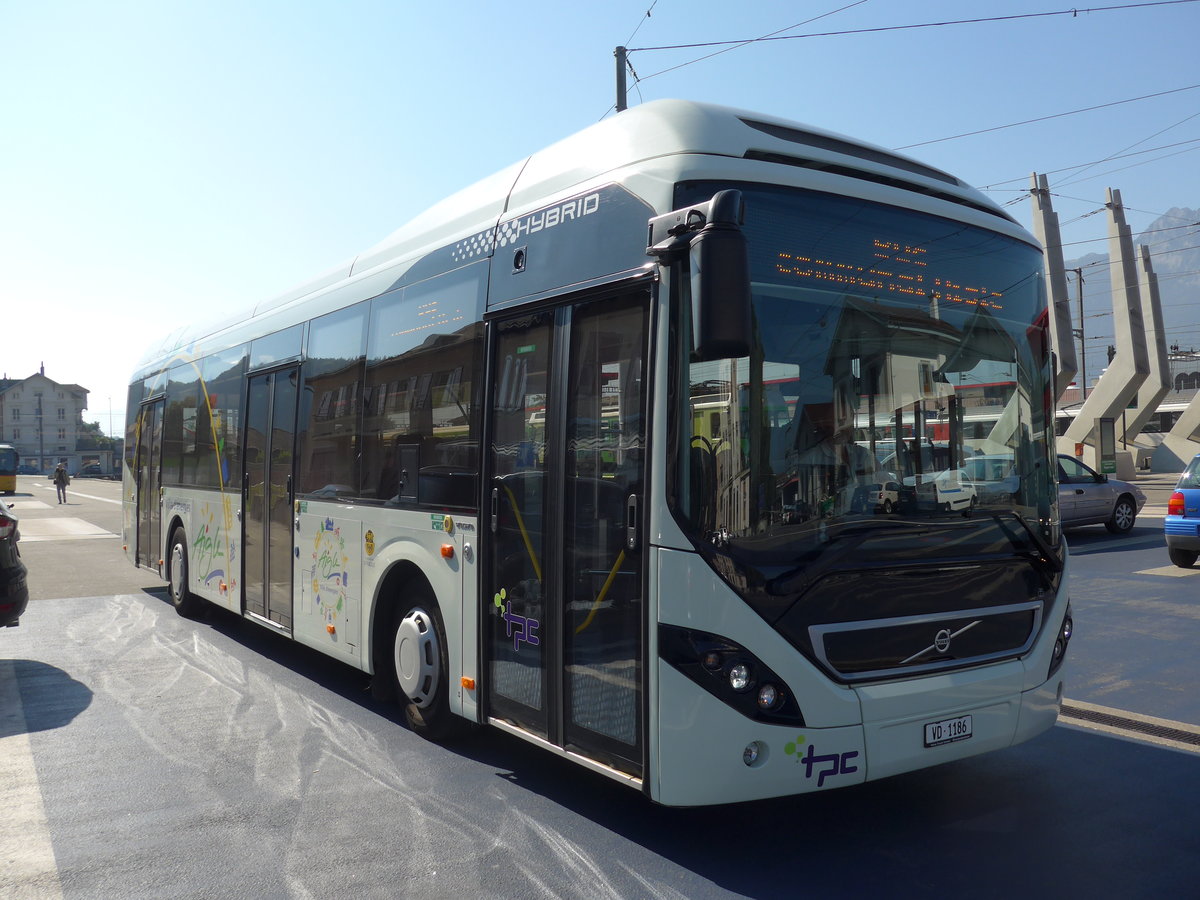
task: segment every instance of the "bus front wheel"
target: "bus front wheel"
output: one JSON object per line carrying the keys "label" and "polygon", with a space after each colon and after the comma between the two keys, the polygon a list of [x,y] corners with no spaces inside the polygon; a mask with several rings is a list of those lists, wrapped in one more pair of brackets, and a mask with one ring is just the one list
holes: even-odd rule
{"label": "bus front wheel", "polygon": [[189,574],[188,567],[188,556],[185,531],[182,527],[177,527],[172,534],[168,553],[169,567],[168,573],[169,591],[172,604],[179,615],[189,618],[195,617],[200,611],[203,601],[189,590],[188,583]]}
{"label": "bus front wheel", "polygon": [[455,729],[456,718],[449,708],[449,685],[446,632],[437,605],[427,588],[416,592],[409,602],[398,605],[393,619],[391,649],[391,669],[397,696],[403,706],[406,722],[412,731],[430,740],[438,741],[450,736]]}

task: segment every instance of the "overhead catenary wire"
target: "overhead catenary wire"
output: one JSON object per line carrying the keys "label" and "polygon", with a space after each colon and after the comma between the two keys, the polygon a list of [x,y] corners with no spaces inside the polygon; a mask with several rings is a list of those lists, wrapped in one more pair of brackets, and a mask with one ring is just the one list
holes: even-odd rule
{"label": "overhead catenary wire", "polygon": [[696,48],[711,46],[722,46],[723,49],[710,53],[684,63],[655,72],[638,80],[643,81],[689,66],[753,43],[816,36],[820,35],[784,35],[783,32],[789,31],[836,14],[869,1],[867,0],[857,0],[838,8],[756,38],[731,41],[714,42],[686,45],[641,48],[629,49],[627,53]]}
{"label": "overhead catenary wire", "polygon": [[[829,37],[999,22],[1059,16],[1068,16],[1076,18],[1084,14],[1177,5],[1196,2],[1200,0],[1154,0],[1150,2],[1124,4],[1086,8],[1074,8],[1041,12],[909,24],[790,35],[779,33],[793,29],[857,5],[865,0],[860,1],[770,34],[755,38],[701,42],[633,48],[628,49],[628,53],[723,47],[722,52],[751,44],[822,37]],[[641,77],[643,81],[695,64],[718,54],[712,53]]]}
{"label": "overhead catenary wire", "polygon": [[1082,175],[1090,169],[1105,162],[1117,159],[1124,158],[1123,154],[1137,146],[1163,134],[1199,116],[1200,112],[1192,114],[1177,122],[1139,140],[1117,151],[1100,161],[1090,164],[1067,178],[1062,184],[1067,185],[1083,180]]}
{"label": "overhead catenary wire", "polygon": [[[1156,147],[1112,156],[1100,160],[1068,166],[1039,173],[1048,176],[1090,167],[1106,162],[1127,158],[1193,144],[1200,145],[1200,138],[1195,138]],[[978,186],[978,190],[987,191],[1001,190],[1000,186],[1027,181],[1028,175],[996,182],[986,185]],[[1052,191],[1052,195],[1089,203],[1093,201],[1068,196],[1057,191]],[[1029,189],[1023,188],[1005,189],[1008,190],[1018,190],[1023,194],[1027,194]],[[1199,146],[1188,149],[1200,149]]]}
{"label": "overhead catenary wire", "polygon": [[658,0],[654,0],[646,11],[633,31],[626,40],[623,46],[628,46],[646,21],[651,18],[653,10],[657,4]]}
{"label": "overhead catenary wire", "polygon": [[992,132],[1108,108],[1116,106],[1193,90],[1200,89],[1200,84],[1186,86],[1152,93],[1063,112],[1033,118],[1007,124],[910,144],[894,148],[896,150],[905,150]]}

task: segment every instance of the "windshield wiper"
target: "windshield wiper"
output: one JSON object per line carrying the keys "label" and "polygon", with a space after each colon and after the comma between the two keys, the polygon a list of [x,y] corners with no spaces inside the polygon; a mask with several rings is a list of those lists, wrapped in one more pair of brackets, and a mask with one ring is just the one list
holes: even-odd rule
{"label": "windshield wiper", "polygon": [[1003,528],[1015,519],[1030,538],[1036,549],[1028,551],[1017,551],[1017,555],[1038,563],[1050,571],[1057,573],[1063,571],[1063,563],[1060,556],[1048,542],[1040,535],[1036,529],[1031,527],[1024,517],[1015,512],[1010,512],[1008,516],[997,513],[990,514],[993,519]]}
{"label": "windshield wiper", "polygon": [[833,568],[857,547],[861,545],[861,540],[851,546],[838,548],[840,552],[829,554],[825,552],[833,544],[857,538],[865,539],[873,533],[903,531],[914,535],[929,532],[928,522],[896,521],[868,521],[852,522],[828,528],[813,552],[798,560],[800,564],[767,581],[767,588],[770,593],[778,595],[798,592],[804,583],[817,580],[826,572]]}

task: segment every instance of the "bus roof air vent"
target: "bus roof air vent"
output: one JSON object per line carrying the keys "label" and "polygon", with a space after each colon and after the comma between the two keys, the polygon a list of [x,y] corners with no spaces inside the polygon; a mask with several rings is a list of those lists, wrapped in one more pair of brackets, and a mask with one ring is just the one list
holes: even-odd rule
{"label": "bus roof air vent", "polygon": [[842,140],[835,137],[786,126],[742,118],[741,121],[752,128],[780,139],[852,157],[898,169],[958,187],[963,186],[959,180],[948,174],[910,159],[881,150]]}
{"label": "bus roof air vent", "polygon": [[929,186],[879,173],[812,159],[758,150],[747,150],[743,158],[809,169],[896,188],[934,198],[985,213],[1012,223],[1017,221],[1001,210],[973,200],[968,197],[936,189]]}

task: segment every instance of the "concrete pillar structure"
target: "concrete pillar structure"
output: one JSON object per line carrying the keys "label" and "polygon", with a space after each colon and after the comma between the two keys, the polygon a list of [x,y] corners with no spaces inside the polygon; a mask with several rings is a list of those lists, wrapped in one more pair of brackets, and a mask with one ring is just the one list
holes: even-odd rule
{"label": "concrete pillar structure", "polygon": [[[1115,421],[1117,435],[1122,436],[1121,420],[1150,371],[1139,286],[1139,277],[1130,229],[1126,223],[1119,191],[1110,188],[1107,192],[1106,206],[1109,218],[1109,261],[1114,314],[1115,356],[1059,442],[1063,452],[1072,453],[1076,444],[1085,444],[1084,459],[1096,463],[1098,450],[1097,419],[1110,417]],[[1134,478],[1134,461],[1131,453],[1123,449],[1118,441],[1118,477]]]}
{"label": "concrete pillar structure", "polygon": [[1062,397],[1078,371],[1078,363],[1073,336],[1070,308],[1058,216],[1053,210],[1046,176],[1031,172],[1031,194],[1033,209],[1033,226],[1035,235],[1044,248],[1044,262],[1050,319],[1050,340],[1056,359],[1055,380],[1056,400]]}
{"label": "concrete pillar structure", "polygon": [[1180,473],[1196,454],[1200,452],[1200,392],[1192,400],[1155,452],[1152,459],[1152,470],[1156,473]]}
{"label": "concrete pillar structure", "polygon": [[1143,461],[1149,467],[1154,448],[1150,443],[1138,443],[1138,436],[1172,386],[1157,277],[1153,270],[1149,248],[1139,244],[1137,260],[1139,287],[1148,356],[1149,374],[1138,390],[1135,409],[1128,411],[1125,417],[1125,442],[1137,445],[1137,467],[1142,469]]}

